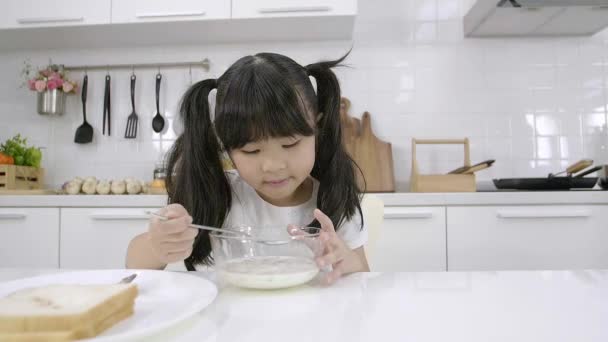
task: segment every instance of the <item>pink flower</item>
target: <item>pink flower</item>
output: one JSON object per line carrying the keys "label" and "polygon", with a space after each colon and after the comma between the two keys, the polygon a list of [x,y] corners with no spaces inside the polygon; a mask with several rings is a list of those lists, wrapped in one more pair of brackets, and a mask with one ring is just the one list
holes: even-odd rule
{"label": "pink flower", "polygon": [[43,80],[37,80],[35,83],[35,87],[36,91],[41,92],[45,90],[46,88],[46,82]]}
{"label": "pink flower", "polygon": [[54,79],[59,80],[61,79],[61,75],[60,74],[56,72],[52,72],[49,77],[49,79]]}
{"label": "pink flower", "polygon": [[51,70],[47,69],[43,69],[45,70],[42,70],[41,69],[40,74],[45,77],[49,77],[50,73],[51,75]]}
{"label": "pink flower", "polygon": [[28,84],[28,88],[33,91],[35,91],[36,90],[35,85],[35,80],[33,79],[27,81]]}
{"label": "pink flower", "polygon": [[61,88],[63,86],[64,82],[62,79],[55,79],[56,85],[57,83],[57,88]]}
{"label": "pink flower", "polygon": [[58,85],[56,80],[52,78],[48,80],[47,85],[48,90],[53,90],[58,88]]}
{"label": "pink flower", "polygon": [[64,92],[67,93],[71,92],[75,88],[73,84],[69,82],[64,82],[62,87]]}

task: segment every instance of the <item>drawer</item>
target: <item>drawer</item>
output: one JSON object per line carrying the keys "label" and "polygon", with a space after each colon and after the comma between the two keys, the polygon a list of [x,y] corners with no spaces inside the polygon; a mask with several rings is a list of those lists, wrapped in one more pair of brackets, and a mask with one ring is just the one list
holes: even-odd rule
{"label": "drawer", "polygon": [[396,207],[386,206],[384,212],[384,221],[369,259],[371,271],[383,272],[428,271],[446,271],[446,242],[445,207]]}
{"label": "drawer", "polygon": [[447,213],[448,269],[456,271],[481,270],[545,270],[600,268],[608,268],[608,206],[602,205],[576,206],[517,206],[495,207],[449,207]]}
{"label": "drawer", "polygon": [[155,210],[159,208],[70,208],[61,210],[61,223],[60,246],[61,250],[60,267],[65,268],[105,269],[114,268],[124,268],[127,248],[129,243],[135,236],[147,231],[149,218],[145,212],[149,210]]}
{"label": "drawer", "polygon": [[314,16],[341,15],[355,15],[357,11],[357,0],[310,0],[306,1],[298,0],[261,0],[257,1],[239,0],[232,0],[232,18],[254,18],[277,17],[291,17]]}
{"label": "drawer", "polygon": [[230,19],[231,4],[229,0],[174,0],[170,2],[162,0],[122,0],[116,1],[112,4],[112,23],[131,23],[157,21],[182,21],[220,19]]}
{"label": "drawer", "polygon": [[0,208],[0,267],[48,268],[59,268],[59,208]]}

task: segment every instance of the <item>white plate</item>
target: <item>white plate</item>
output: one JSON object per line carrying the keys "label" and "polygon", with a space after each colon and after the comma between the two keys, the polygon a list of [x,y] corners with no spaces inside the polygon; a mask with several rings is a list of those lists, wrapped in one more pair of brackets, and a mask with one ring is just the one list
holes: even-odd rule
{"label": "white plate", "polygon": [[209,280],[185,273],[176,272],[145,270],[96,270],[93,271],[66,272],[16,280],[0,283],[0,297],[4,297],[10,293],[28,287],[42,286],[50,284],[94,284],[115,283],[133,273],[137,273],[134,283],[138,285],[139,294],[136,300],[134,315],[118,323],[94,338],[86,341],[114,341],[139,338],[147,336],[163,330],[188,318],[199,312],[210,304],[217,295],[217,287]]}

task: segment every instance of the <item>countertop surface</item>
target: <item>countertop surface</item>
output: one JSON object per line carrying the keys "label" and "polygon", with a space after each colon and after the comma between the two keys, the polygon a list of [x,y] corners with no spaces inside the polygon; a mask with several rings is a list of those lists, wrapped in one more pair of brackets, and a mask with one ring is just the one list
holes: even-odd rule
{"label": "countertop surface", "polygon": [[[586,270],[580,271],[473,272],[413,273],[359,273],[343,278],[329,288],[313,284],[282,291],[251,291],[222,286],[216,300],[201,313],[145,341],[194,341],[201,342],[248,341],[279,342],[318,341],[448,341],[453,342],[522,341],[567,341],[608,342],[608,270]],[[53,272],[57,270],[0,269],[0,281],[4,281]],[[199,276],[210,277],[200,271]]]}
{"label": "countertop surface", "polygon": [[[470,205],[505,205],[582,204],[608,204],[608,191],[595,190],[591,191],[526,192],[487,192],[465,193],[387,193],[377,194],[384,202],[385,206],[447,206]],[[167,204],[167,197],[163,195],[31,195],[0,195],[0,207],[161,207]]]}

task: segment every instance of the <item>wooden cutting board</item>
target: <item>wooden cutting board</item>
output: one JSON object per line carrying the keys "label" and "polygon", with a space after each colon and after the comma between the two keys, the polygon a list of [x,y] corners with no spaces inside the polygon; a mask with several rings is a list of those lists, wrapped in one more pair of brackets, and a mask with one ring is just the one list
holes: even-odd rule
{"label": "wooden cutting board", "polygon": [[[392,148],[391,144],[378,139],[373,133],[371,125],[371,113],[365,112],[360,120],[349,115],[350,103],[349,99],[342,97],[341,102],[340,113],[342,128],[343,142],[349,154],[357,164],[361,170],[365,179],[366,192],[395,192],[395,187],[393,167]],[[358,183],[361,189],[363,182],[358,172]]]}

